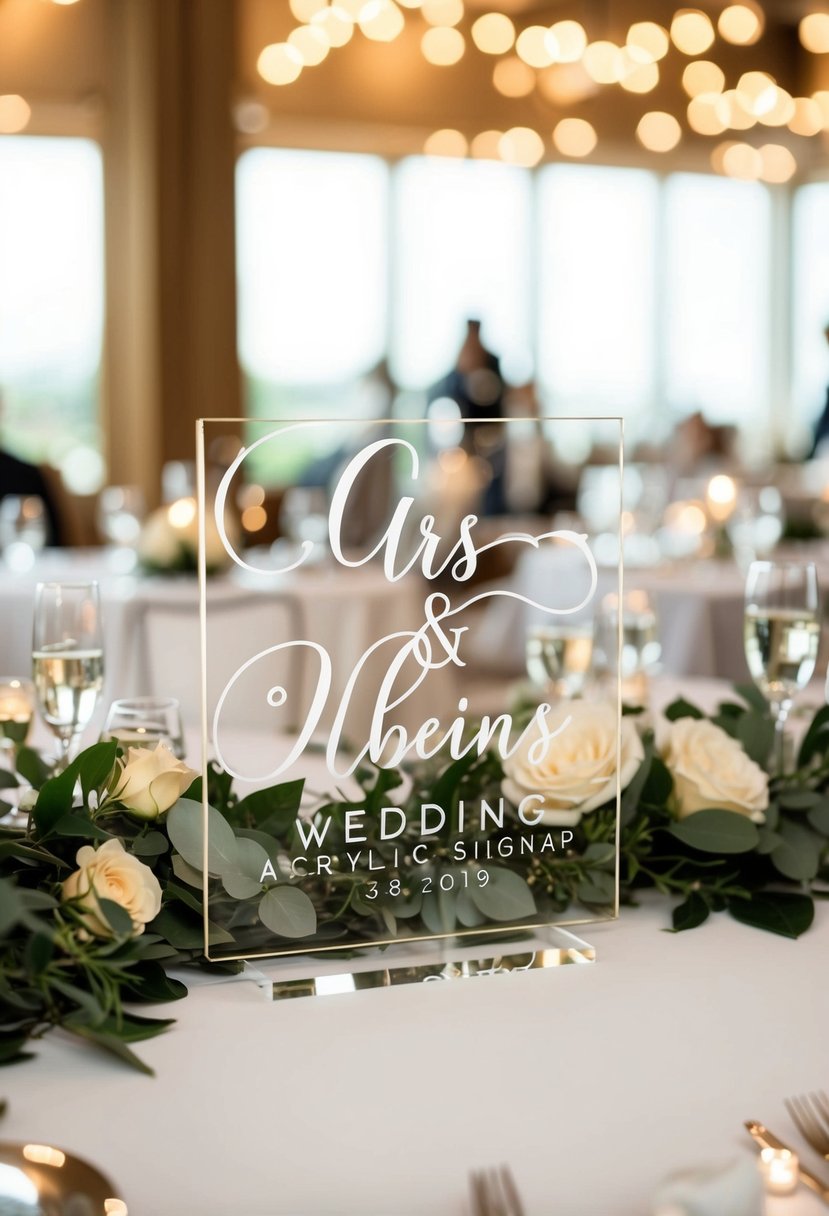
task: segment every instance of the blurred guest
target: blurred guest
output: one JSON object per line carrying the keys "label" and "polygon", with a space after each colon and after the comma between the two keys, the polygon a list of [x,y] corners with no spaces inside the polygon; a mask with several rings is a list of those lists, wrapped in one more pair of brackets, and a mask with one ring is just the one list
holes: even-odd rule
{"label": "blurred guest", "polygon": [[727,426],[714,426],[708,423],[702,413],[697,411],[684,418],[677,424],[669,444],[668,462],[676,476],[688,476],[703,471],[710,466],[733,460],[734,452],[735,428]]}
{"label": "blurred guest", "polygon": [[445,397],[453,401],[458,405],[462,417],[474,422],[495,419],[502,416],[505,386],[500,369],[500,362],[497,356],[485,347],[481,338],[481,321],[469,318],[466,323],[467,331],[452,371],[433,386],[429,393],[429,403]]}
{"label": "blurred guest", "polygon": [[17,458],[0,447],[0,500],[10,495],[35,496],[43,500],[47,521],[47,545],[54,546],[63,544],[61,521],[52,492],[41,469]]}
{"label": "blurred guest", "polygon": [[[818,449],[823,447],[829,439],[829,389],[828,387],[826,401],[822,413],[815,424],[813,442],[808,459],[814,458],[818,454]],[[829,325],[828,324],[823,334],[829,344]]]}

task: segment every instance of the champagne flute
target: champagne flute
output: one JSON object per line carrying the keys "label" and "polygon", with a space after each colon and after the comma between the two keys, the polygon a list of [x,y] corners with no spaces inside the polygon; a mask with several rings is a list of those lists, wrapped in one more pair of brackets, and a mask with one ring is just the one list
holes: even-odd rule
{"label": "champagne flute", "polygon": [[746,582],[744,626],[744,641],[747,664],[753,681],[769,704],[775,721],[775,760],[781,773],[784,765],[785,726],[795,695],[806,686],[814,673],[820,638],[818,581],[814,563],[780,563],[761,561],[751,563]]}
{"label": "champagne flute", "polygon": [[[642,589],[634,589],[625,593],[620,600],[616,593],[607,594],[601,602],[594,623],[595,667],[603,675],[617,678],[621,681],[623,699],[642,705],[647,701],[648,675],[658,669],[662,652],[658,614],[646,591]],[[621,653],[618,652],[621,619]]]}
{"label": "champagne flute", "polygon": [[581,696],[591,669],[593,643],[591,628],[568,625],[539,625],[530,628],[527,633],[526,644],[526,670],[533,684],[542,689],[550,687],[556,696],[565,699]]}
{"label": "champagne flute", "polygon": [[53,583],[39,584],[36,591],[33,638],[33,677],[41,715],[58,739],[59,750],[56,767],[61,772],[69,763],[81,734],[91,719],[103,684],[104,664],[99,590],[97,583]]}

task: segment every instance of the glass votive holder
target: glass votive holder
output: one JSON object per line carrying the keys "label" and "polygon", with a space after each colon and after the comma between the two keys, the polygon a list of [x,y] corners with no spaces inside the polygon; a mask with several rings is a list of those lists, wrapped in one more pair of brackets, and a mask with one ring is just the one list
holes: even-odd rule
{"label": "glass votive holder", "polygon": [[799,1163],[797,1155],[789,1150],[766,1147],[761,1150],[759,1161],[759,1168],[767,1194],[780,1196],[792,1194],[796,1190],[799,1180]]}

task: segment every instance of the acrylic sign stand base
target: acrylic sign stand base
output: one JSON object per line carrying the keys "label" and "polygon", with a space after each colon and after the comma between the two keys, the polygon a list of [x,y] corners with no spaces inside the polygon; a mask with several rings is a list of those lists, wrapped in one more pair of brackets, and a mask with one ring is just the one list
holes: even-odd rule
{"label": "acrylic sign stand base", "polygon": [[396,944],[381,950],[375,947],[351,951],[345,957],[304,955],[247,960],[243,975],[258,984],[267,1000],[313,996],[328,996],[415,983],[432,983],[480,978],[555,968],[572,964],[582,965],[595,963],[596,951],[592,946],[565,929],[550,926],[524,933],[516,932],[500,940],[484,936]]}

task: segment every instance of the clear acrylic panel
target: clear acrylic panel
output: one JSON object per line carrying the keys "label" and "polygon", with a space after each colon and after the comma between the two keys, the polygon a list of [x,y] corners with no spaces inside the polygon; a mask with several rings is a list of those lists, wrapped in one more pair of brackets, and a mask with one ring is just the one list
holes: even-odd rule
{"label": "clear acrylic panel", "polygon": [[[621,597],[622,429],[620,419],[463,419],[438,407],[426,421],[259,421],[246,423],[244,443],[233,439],[239,420],[206,420],[199,425],[204,755],[203,785],[205,949],[211,959],[314,955],[433,940],[507,943],[530,930],[606,919],[618,913],[618,841],[621,704],[618,684],[620,613],[607,615],[608,597]],[[575,514],[578,471],[559,455],[586,446],[602,472]],[[279,519],[277,539],[257,544],[258,533]]]}

